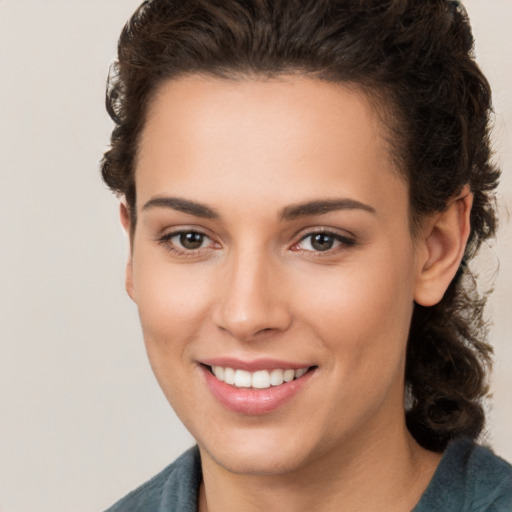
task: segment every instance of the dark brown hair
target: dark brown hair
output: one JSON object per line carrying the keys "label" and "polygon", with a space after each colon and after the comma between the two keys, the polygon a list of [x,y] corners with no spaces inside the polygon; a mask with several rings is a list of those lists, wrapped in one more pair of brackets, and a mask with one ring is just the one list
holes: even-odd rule
{"label": "dark brown hair", "polygon": [[460,436],[478,437],[485,423],[482,402],[487,390],[487,374],[492,350],[487,343],[483,314],[484,296],[479,295],[467,264],[484,241],[495,234],[496,225],[493,196],[500,172],[492,163],[488,136],[491,99],[489,84],[474,61],[472,33],[466,15],[457,1],[437,0],[152,0],[143,3],[126,25],[119,40],[118,59],[111,69],[107,92],[107,109],[115,123],[110,146],[102,161],[102,176],[111,189],[126,198],[134,227],[136,222],[135,166],[138,141],[151,100],[162,82],[187,74],[199,73],[234,79],[297,73],[324,80],[359,86],[380,106],[380,115],[389,130],[393,153],[409,186],[412,233],[425,216],[445,209],[449,201],[468,183],[475,197],[471,215],[471,232],[463,263],[441,302],[430,308],[415,306],[409,338],[405,380],[408,392],[407,425],[414,437],[425,447],[442,451],[450,440]]}

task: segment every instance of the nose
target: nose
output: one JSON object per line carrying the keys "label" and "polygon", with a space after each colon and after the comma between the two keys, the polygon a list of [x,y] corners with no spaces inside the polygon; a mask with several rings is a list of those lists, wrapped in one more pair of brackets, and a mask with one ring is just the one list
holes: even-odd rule
{"label": "nose", "polygon": [[218,327],[240,341],[250,341],[285,331],[290,326],[291,320],[286,293],[286,285],[278,266],[271,258],[258,255],[251,250],[251,254],[233,254],[226,263],[225,272],[222,277],[223,282],[219,289],[220,296],[213,314],[213,320]]}

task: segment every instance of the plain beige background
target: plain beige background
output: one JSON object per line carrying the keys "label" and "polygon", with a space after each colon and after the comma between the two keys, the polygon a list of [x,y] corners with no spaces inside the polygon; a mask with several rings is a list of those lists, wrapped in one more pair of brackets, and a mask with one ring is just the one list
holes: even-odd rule
{"label": "plain beige background", "polygon": [[[107,144],[111,125],[104,110],[104,85],[108,65],[114,59],[116,39],[123,24],[139,0],[0,0],[0,457],[0,512],[76,512],[101,510],[161,469],[193,442],[161,395],[146,360],[135,308],[123,291],[123,268],[127,250],[125,238],[119,227],[116,202],[99,179],[98,162]],[[512,354],[510,317],[512,313],[512,234],[506,211],[512,211],[512,37],[512,0],[469,0],[465,3],[473,22],[479,60],[494,87],[496,115],[495,145],[504,173],[500,195],[502,222],[499,244],[479,260],[479,271],[486,280],[493,275],[499,257],[501,268],[491,306],[495,321],[491,336],[496,348],[496,367],[487,439],[502,456],[512,461],[512,396]]]}

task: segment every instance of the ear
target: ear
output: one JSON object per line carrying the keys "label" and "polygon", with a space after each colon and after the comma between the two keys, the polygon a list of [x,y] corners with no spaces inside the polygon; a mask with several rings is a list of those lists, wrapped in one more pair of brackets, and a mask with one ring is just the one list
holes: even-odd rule
{"label": "ear", "polygon": [[128,294],[133,301],[136,302],[135,297],[135,292],[133,282],[133,244],[130,213],[125,199],[123,198],[120,202],[120,217],[121,223],[129,239],[130,246],[125,272],[125,287]]}
{"label": "ear", "polygon": [[426,221],[419,243],[421,246],[419,252],[419,265],[414,298],[417,303],[424,306],[432,306],[440,302],[445,292],[459,268],[470,232],[470,214],[473,201],[473,196],[467,184],[458,196],[450,202],[446,210],[435,215]]}

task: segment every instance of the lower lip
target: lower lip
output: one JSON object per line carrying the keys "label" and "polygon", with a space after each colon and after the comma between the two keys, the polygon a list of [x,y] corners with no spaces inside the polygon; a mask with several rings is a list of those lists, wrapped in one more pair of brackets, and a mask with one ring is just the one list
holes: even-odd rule
{"label": "lower lip", "polygon": [[259,415],[271,413],[283,406],[294,398],[311,378],[315,370],[310,370],[303,376],[298,379],[292,381],[281,385],[264,389],[244,388],[238,388],[219,380],[212,374],[208,368],[201,366],[206,382],[209,389],[218,401],[224,406],[230,410],[237,413],[249,415]]}

